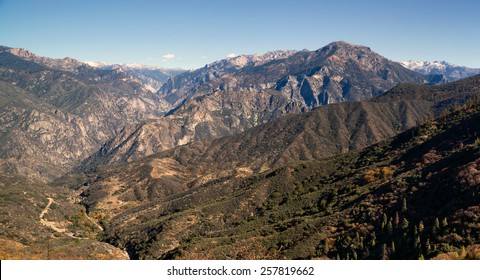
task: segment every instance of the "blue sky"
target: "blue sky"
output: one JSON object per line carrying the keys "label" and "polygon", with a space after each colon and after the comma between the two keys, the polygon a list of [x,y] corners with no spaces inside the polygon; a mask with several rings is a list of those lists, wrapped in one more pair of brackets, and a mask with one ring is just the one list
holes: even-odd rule
{"label": "blue sky", "polygon": [[197,68],[231,54],[250,54],[282,49],[304,49],[315,50],[331,42],[340,40],[368,46],[382,55],[397,61],[409,59],[428,60],[444,60],[460,65],[480,68],[480,1],[474,0],[429,1],[423,0],[384,0],[340,1],[302,0],[278,1],[246,0],[238,1],[178,0],[162,1],[134,0],[130,1],[116,0],[0,0],[0,45],[25,48],[39,55],[60,58],[68,56],[85,61],[104,61],[112,63],[138,63],[170,67]]}

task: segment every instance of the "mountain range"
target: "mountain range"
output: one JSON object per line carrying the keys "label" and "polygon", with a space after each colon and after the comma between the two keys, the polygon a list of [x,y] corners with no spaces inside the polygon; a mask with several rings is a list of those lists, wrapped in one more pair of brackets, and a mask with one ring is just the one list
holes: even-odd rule
{"label": "mountain range", "polygon": [[136,63],[124,64],[110,64],[103,62],[84,62],[90,66],[106,70],[111,70],[120,69],[124,71],[140,81],[152,91],[158,91],[163,84],[170,78],[186,71],[180,68],[172,69],[155,66],[144,65]]}
{"label": "mountain range", "polygon": [[480,74],[480,69],[471,68],[460,66],[455,65],[444,61],[421,61],[409,60],[400,63],[407,68],[425,75],[441,75],[443,76],[442,80],[445,82],[450,82],[458,80],[469,77],[475,75]]}
{"label": "mountain range", "polygon": [[[214,62],[196,70],[152,68],[139,65],[111,65],[81,62],[72,58],[54,59],[38,56],[23,49],[0,47],[0,200],[2,208],[0,234],[0,258],[182,259],[266,259],[319,258],[356,259],[479,258],[478,229],[475,223],[478,213],[478,123],[480,75],[450,82],[457,75],[473,75],[472,71],[454,70],[441,72],[410,62],[409,69],[374,52],[367,47],[341,42],[334,42],[314,51],[274,51],[261,55],[243,55]],[[437,188],[440,181],[449,183]]]}

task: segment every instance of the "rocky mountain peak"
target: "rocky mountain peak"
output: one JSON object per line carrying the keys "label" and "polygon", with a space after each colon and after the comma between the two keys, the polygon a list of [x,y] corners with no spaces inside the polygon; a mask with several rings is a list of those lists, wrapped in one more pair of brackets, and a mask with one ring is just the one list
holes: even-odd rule
{"label": "rocky mountain peak", "polygon": [[353,51],[356,52],[371,52],[370,48],[365,46],[352,44],[347,42],[341,41],[336,41],[331,43],[330,43],[323,47],[317,50],[319,52],[325,52],[333,54],[338,53],[340,54]]}
{"label": "rocky mountain peak", "polygon": [[4,51],[8,52],[14,55],[27,59],[34,59],[39,57],[29,51],[22,48],[5,48]]}
{"label": "rocky mountain peak", "polygon": [[337,41],[329,44],[324,47],[319,49],[315,52],[322,57],[329,58],[331,61],[339,63],[344,63],[349,60],[359,62],[363,64],[370,64],[382,60],[386,60],[385,58],[374,52],[368,47],[359,45],[356,45],[341,41]]}
{"label": "rocky mountain peak", "polygon": [[67,63],[83,64],[82,62],[70,57],[66,57],[62,59],[64,60],[63,61]]}
{"label": "rocky mountain peak", "polygon": [[22,48],[17,48],[1,47],[0,52],[8,53],[17,57],[21,59],[27,60],[46,67],[58,70],[74,72],[80,67],[90,67],[89,65],[77,60],[70,57],[66,57],[62,59],[57,59],[46,57],[40,56]]}

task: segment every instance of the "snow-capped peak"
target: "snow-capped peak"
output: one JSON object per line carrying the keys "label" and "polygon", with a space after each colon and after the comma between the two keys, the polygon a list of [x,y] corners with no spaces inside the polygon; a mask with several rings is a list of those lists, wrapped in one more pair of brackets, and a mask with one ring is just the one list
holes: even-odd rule
{"label": "snow-capped peak", "polygon": [[453,81],[475,75],[480,73],[480,69],[476,69],[460,66],[443,61],[423,61],[409,60],[407,61],[400,62],[404,67],[417,72],[427,75],[436,75],[440,74],[444,76],[448,81]]}
{"label": "snow-capped peak", "polygon": [[99,68],[100,68],[110,65],[109,63],[103,62],[98,62],[88,61],[84,61],[84,63],[92,67]]}

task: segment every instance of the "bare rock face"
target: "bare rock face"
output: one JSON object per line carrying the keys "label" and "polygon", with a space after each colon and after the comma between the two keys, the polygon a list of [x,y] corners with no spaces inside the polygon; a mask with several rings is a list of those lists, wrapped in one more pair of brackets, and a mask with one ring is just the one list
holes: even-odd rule
{"label": "bare rock face", "polygon": [[2,144],[0,148],[0,170],[22,174],[32,178],[43,179],[52,178],[68,172],[80,160],[95,151],[98,146],[98,140],[89,136],[90,125],[78,116],[64,112],[48,104],[41,102],[19,88],[0,81],[0,95],[2,111],[0,115],[0,129],[1,135],[0,140]]}
{"label": "bare rock face", "polygon": [[367,47],[357,46],[342,42],[335,42],[315,51],[283,52],[267,54],[263,57],[241,56],[212,64],[196,71],[184,73],[170,80],[162,88],[159,93],[167,101],[177,106],[163,118],[137,126],[126,127],[116,138],[106,143],[90,162],[94,162],[103,156],[110,163],[141,158],[163,150],[194,141],[206,141],[241,132],[272,120],[285,114],[304,112],[322,105],[353,100],[358,101],[383,93],[401,82],[426,83],[424,76],[404,68],[399,63],[393,62],[373,52]]}

